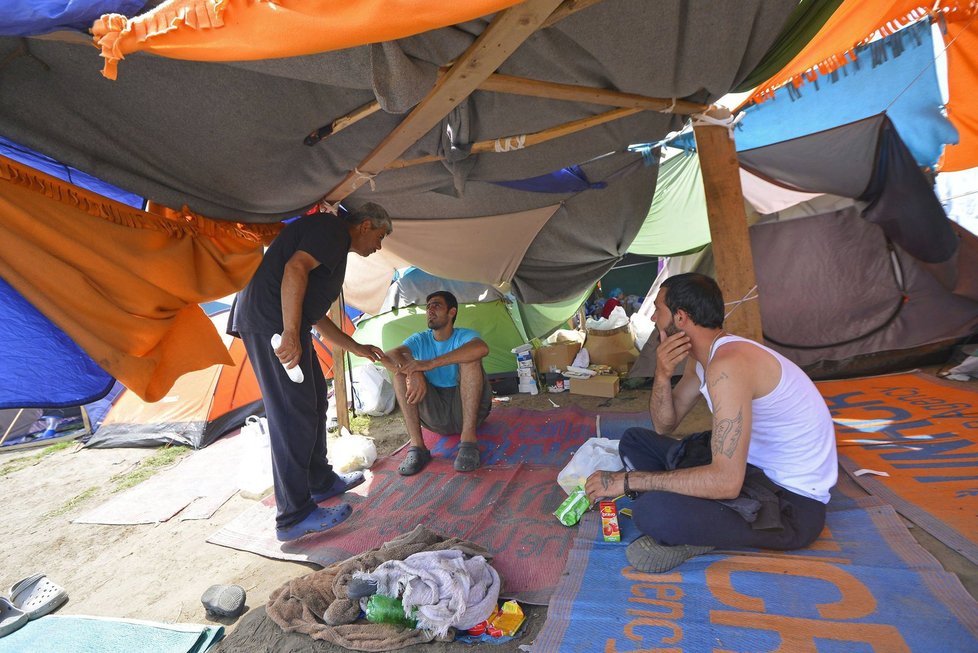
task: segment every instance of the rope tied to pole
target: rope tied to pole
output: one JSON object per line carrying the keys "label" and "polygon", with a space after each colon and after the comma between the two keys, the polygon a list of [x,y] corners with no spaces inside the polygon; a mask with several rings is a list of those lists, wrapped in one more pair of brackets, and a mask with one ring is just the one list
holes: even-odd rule
{"label": "rope tied to pole", "polygon": [[728,318],[740,305],[746,302],[759,299],[759,295],[757,292],[757,285],[755,284],[741,299],[729,302],[725,302],[724,307],[733,306],[725,314],[724,319]]}

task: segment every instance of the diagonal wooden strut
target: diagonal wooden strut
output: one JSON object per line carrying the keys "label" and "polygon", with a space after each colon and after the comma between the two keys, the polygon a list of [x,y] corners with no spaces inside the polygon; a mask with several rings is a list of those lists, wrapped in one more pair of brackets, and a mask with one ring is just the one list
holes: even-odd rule
{"label": "diagonal wooden strut", "polygon": [[402,154],[463,101],[517,49],[550,16],[562,0],[527,0],[521,4],[498,14],[486,29],[457,61],[450,71],[435,83],[435,87],[411,112],[364,160],[324,197],[324,201],[332,203],[343,199],[353,192],[364,180],[380,172]]}

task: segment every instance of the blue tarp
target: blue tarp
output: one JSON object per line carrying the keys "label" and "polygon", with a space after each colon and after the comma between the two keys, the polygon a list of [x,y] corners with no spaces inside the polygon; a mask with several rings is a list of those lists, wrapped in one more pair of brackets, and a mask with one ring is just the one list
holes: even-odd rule
{"label": "blue tarp", "polygon": [[119,13],[130,17],[136,15],[145,4],[146,0],[1,0],[0,5],[0,36],[28,36],[44,34],[63,29],[86,30],[102,15],[108,13]]}
{"label": "blue tarp", "polygon": [[590,189],[602,189],[608,185],[604,182],[590,182],[581,168],[575,165],[548,174],[521,180],[491,182],[497,185],[524,191],[551,193],[575,193]]}
{"label": "blue tarp", "polygon": [[0,341],[3,345],[0,349],[0,408],[76,406],[98,400],[108,392],[114,382],[113,378],[101,368],[60,329],[38,311],[4,280],[0,279]]}
{"label": "blue tarp", "polygon": [[[958,143],[958,132],[944,115],[937,74],[931,25],[925,20],[877,42],[857,48],[857,59],[829,75],[820,76],[796,89],[790,84],[780,88],[772,99],[743,109],[744,116],[735,131],[736,149],[742,151],[777,143],[847,124],[885,112],[894,124],[901,138],[921,167],[934,167],[945,144]],[[669,146],[693,149],[693,134],[686,134],[670,142]]]}
{"label": "blue tarp", "polygon": [[[619,515],[622,543],[604,543],[597,511],[586,512],[569,555],[566,571],[551,600],[545,624],[534,642],[534,649],[590,653],[659,650],[748,652],[798,650],[832,653],[880,650],[934,652],[977,650],[973,617],[976,603],[958,581],[917,544],[891,506],[872,498],[852,499],[835,489],[828,508],[827,527],[813,547],[789,552],[718,552],[696,557],[663,574],[639,573],[626,562],[625,547],[640,535],[630,518]],[[630,506],[628,499],[620,499],[619,508]]]}
{"label": "blue tarp", "polygon": [[144,199],[138,195],[131,193],[31,149],[0,136],[0,155],[4,156],[79,187],[139,209],[143,209]]}

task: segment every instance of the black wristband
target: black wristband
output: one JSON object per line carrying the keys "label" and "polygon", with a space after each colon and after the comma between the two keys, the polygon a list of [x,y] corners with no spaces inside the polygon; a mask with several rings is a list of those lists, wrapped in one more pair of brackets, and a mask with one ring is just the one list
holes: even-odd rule
{"label": "black wristband", "polygon": [[630,470],[626,470],[624,478],[624,495],[628,498],[633,500],[637,498],[638,492],[631,490],[629,486],[628,477]]}

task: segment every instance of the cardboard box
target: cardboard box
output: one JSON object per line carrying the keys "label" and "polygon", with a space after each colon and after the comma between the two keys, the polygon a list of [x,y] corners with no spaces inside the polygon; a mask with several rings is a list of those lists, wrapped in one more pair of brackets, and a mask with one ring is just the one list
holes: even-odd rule
{"label": "cardboard box", "polygon": [[581,344],[576,342],[562,342],[539,348],[535,350],[535,357],[537,369],[543,372],[551,372],[551,367],[555,367],[559,370],[564,370],[573,363],[574,359],[581,348]]}
{"label": "cardboard box", "polygon": [[604,362],[599,364],[607,365],[620,374],[627,374],[638,357],[631,352],[617,352],[604,355]]}
{"label": "cardboard box", "polygon": [[570,393],[583,395],[614,398],[619,393],[619,377],[616,375],[597,375],[586,379],[580,379],[574,378],[570,379]]}
{"label": "cardboard box", "polygon": [[591,364],[607,365],[618,371],[627,372],[633,362],[638,358],[639,352],[635,347],[628,327],[623,326],[616,329],[606,331],[596,330],[589,330],[584,346],[588,351]]}

